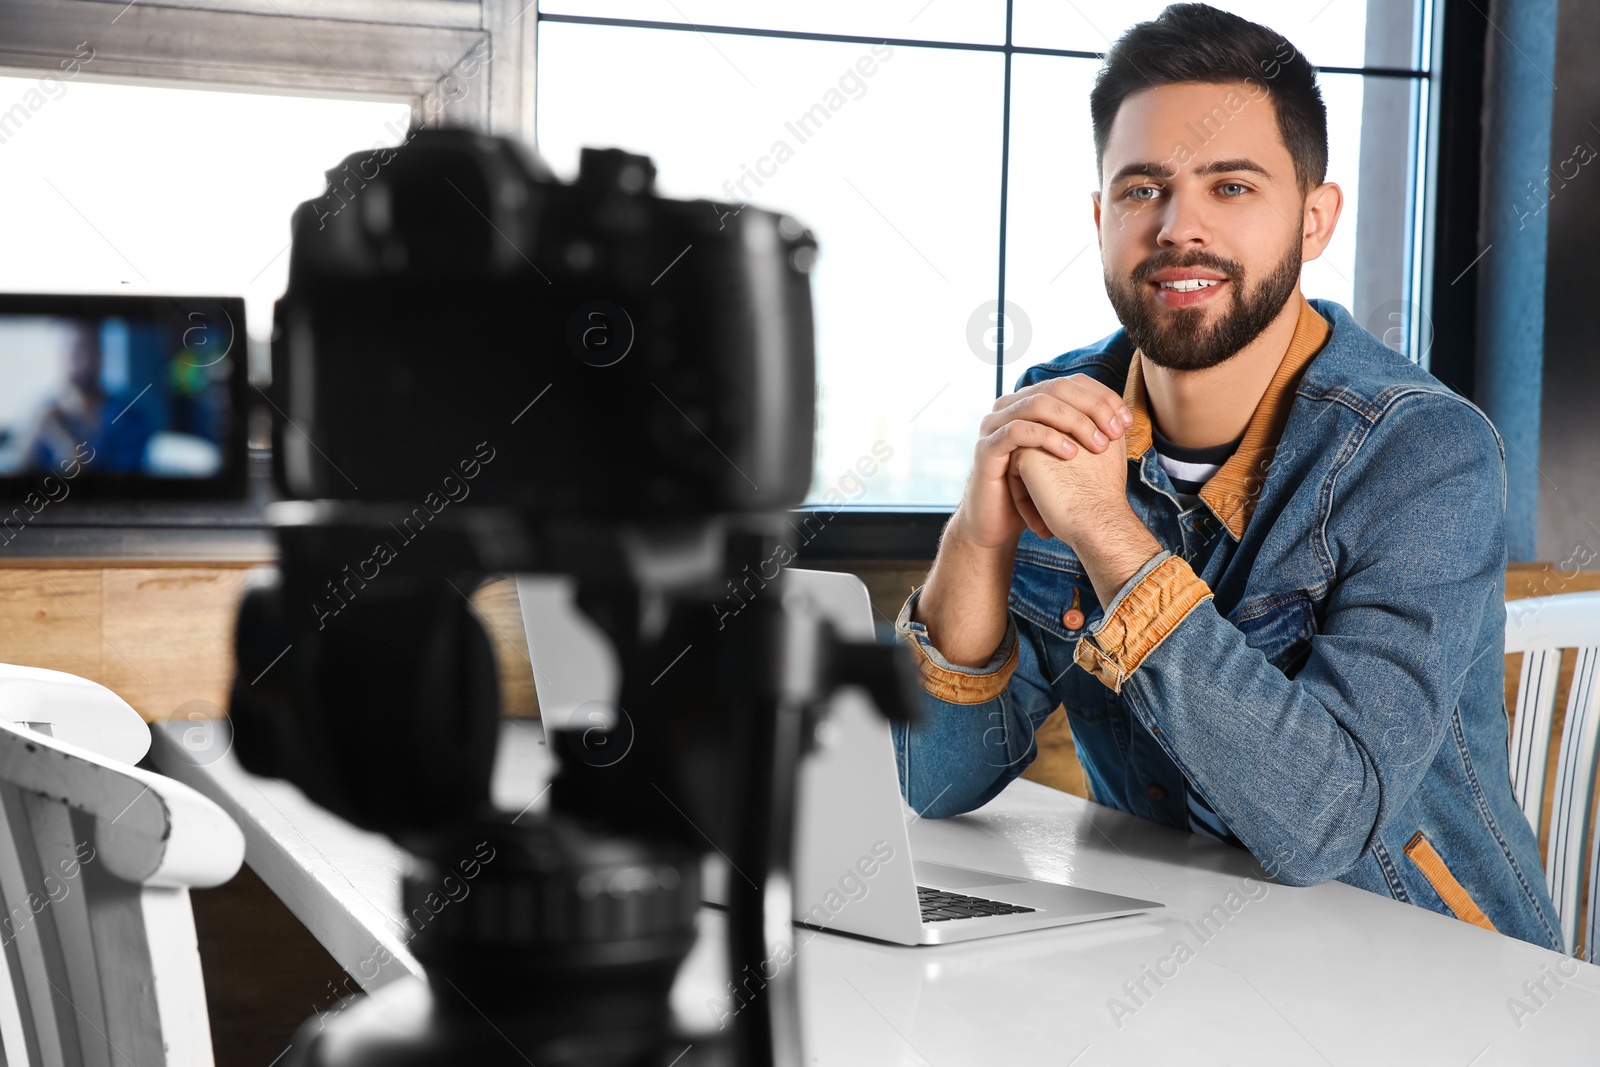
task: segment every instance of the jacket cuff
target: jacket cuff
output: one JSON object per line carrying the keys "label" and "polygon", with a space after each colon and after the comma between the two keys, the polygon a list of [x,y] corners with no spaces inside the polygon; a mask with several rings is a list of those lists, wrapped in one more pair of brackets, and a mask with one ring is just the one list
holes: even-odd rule
{"label": "jacket cuff", "polygon": [[935,698],[958,705],[976,705],[992,700],[1006,689],[1018,663],[1019,643],[1017,627],[1009,612],[1004,637],[991,659],[983,667],[968,667],[951,664],[931,645],[925,624],[910,619],[922,589],[920,585],[907,599],[895,624],[896,633],[914,650],[922,689]]}
{"label": "jacket cuff", "polygon": [[1196,606],[1214,595],[1184,559],[1164,550],[1151,559],[1133,576],[1112,601],[1102,619],[1078,641],[1075,662],[1108,687],[1119,693],[1126,680]]}

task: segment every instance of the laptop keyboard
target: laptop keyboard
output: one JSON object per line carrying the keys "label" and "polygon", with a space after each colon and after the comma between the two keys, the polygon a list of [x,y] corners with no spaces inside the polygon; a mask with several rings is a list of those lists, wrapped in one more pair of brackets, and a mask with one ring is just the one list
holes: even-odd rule
{"label": "laptop keyboard", "polygon": [[1032,912],[1033,908],[952,892],[917,886],[922,921],[931,922]]}

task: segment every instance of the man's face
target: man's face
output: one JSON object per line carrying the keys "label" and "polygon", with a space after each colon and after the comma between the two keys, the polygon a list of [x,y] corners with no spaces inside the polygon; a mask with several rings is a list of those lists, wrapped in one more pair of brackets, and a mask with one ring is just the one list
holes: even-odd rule
{"label": "man's face", "polygon": [[1146,357],[1160,366],[1181,370],[1200,370],[1225,361],[1260,335],[1280,313],[1297,288],[1302,260],[1319,254],[1327,238],[1307,240],[1305,204],[1296,180],[1293,160],[1279,133],[1274,106],[1262,83],[1241,84],[1181,84],[1143,90],[1126,97],[1116,115],[1102,161],[1103,184],[1094,201],[1107,291],[1118,317]]}

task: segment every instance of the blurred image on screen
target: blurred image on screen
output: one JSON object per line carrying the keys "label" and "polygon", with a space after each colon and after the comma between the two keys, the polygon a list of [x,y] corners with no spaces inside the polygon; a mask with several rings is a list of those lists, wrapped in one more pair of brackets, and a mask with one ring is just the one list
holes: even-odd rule
{"label": "blurred image on screen", "polygon": [[0,320],[0,410],[0,475],[55,472],[76,461],[101,474],[130,474],[156,478],[210,478],[223,464],[231,354],[221,351],[211,329],[185,329],[182,323],[111,316],[91,317],[2,314]]}

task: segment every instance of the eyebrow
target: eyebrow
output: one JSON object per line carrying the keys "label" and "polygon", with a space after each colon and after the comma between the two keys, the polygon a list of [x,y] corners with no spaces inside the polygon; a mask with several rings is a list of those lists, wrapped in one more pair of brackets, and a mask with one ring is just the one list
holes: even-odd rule
{"label": "eyebrow", "polygon": [[1142,176],[1169,179],[1176,175],[1176,169],[1159,162],[1147,161],[1128,164],[1119,169],[1113,176],[1109,184],[1113,186],[1130,177]]}
{"label": "eyebrow", "polygon": [[1275,181],[1274,177],[1266,168],[1248,158],[1236,158],[1211,161],[1195,169],[1196,176],[1205,177],[1221,174],[1243,172],[1255,174],[1269,181]]}
{"label": "eyebrow", "polygon": [[[1250,173],[1258,175],[1270,182],[1275,182],[1273,175],[1264,167],[1250,159],[1241,157],[1211,161],[1194,169],[1194,174],[1200,178],[1229,173]],[[1114,174],[1109,184],[1113,186],[1131,177],[1148,177],[1169,180],[1177,175],[1177,169],[1158,160],[1126,164]]]}

